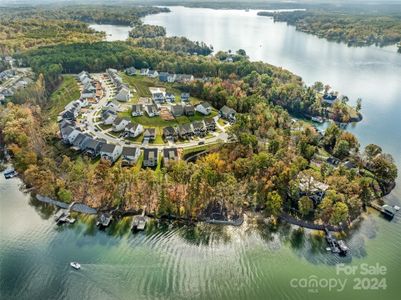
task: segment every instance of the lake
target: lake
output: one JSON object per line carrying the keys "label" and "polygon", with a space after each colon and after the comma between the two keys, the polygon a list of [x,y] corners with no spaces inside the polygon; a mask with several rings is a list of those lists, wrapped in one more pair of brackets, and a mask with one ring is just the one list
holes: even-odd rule
{"label": "lake", "polygon": [[106,34],[105,40],[108,41],[122,41],[127,39],[129,31],[132,29],[130,26],[117,25],[97,24],[92,24],[88,27],[96,31],[103,32],[107,33]]}
{"label": "lake", "polygon": [[[373,210],[347,240],[351,254],[344,258],[325,252],[326,243],[320,238],[311,236],[309,232],[300,232],[283,225],[277,230],[271,230],[264,225],[247,222],[242,227],[229,227],[205,225],[189,226],[153,223],[145,232],[134,235],[129,232],[129,220],[124,220],[103,232],[96,229],[94,218],[81,216],[77,224],[57,227],[52,220],[53,208],[37,203],[19,189],[21,182],[17,178],[6,181],[0,173],[0,295],[5,299],[245,299],[330,299],[341,297],[345,299],[396,299],[401,291],[399,275],[400,268],[401,224],[400,213],[390,223]],[[172,13],[147,16],[144,23],[166,26],[168,35],[178,35],[212,44],[216,50],[245,49],[252,60],[262,60],[288,69],[301,76],[308,85],[318,80],[328,84],[355,101],[358,96],[363,99],[363,121],[349,128],[360,140],[362,144],[377,143],[394,156],[401,171],[401,99],[401,55],[397,54],[394,47],[378,48],[352,48],[302,33],[282,23],[275,23],[269,18],[256,16],[256,11],[213,10],[172,7]],[[362,264],[385,266],[385,275],[360,275]],[[398,177],[396,189],[385,199],[388,203],[401,205],[401,181]],[[353,276],[337,271],[337,263],[359,268]],[[386,288],[380,291],[370,290],[374,278],[386,280]],[[80,272],[69,268],[69,261],[79,261],[82,265]],[[318,289],[302,284],[316,279],[320,280]],[[323,284],[330,280],[338,285],[331,290]],[[362,289],[357,289],[358,278],[366,278]],[[345,288],[341,292],[338,280],[345,281]]]}

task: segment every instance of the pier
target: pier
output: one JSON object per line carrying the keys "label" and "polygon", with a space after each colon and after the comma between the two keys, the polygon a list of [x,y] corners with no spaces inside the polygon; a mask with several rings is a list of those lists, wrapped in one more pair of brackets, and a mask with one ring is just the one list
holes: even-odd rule
{"label": "pier", "polygon": [[379,204],[375,202],[371,202],[370,205],[373,208],[380,212],[387,217],[391,219],[395,216],[396,212],[395,208],[394,208],[391,206],[386,204],[382,205],[379,205]]}
{"label": "pier", "polygon": [[131,231],[133,232],[142,231],[145,229],[147,221],[147,217],[145,215],[146,207],[144,207],[141,215],[135,215],[133,218],[131,225]]}

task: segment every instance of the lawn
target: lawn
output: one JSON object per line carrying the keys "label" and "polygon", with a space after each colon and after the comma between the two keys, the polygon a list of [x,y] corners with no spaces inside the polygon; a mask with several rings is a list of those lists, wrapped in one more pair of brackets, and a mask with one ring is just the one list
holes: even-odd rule
{"label": "lawn", "polygon": [[50,102],[49,117],[53,120],[55,120],[58,114],[63,111],[65,106],[72,101],[80,98],[80,93],[78,85],[74,77],[69,75],[63,76],[63,80],[59,87],[51,94],[50,98]]}

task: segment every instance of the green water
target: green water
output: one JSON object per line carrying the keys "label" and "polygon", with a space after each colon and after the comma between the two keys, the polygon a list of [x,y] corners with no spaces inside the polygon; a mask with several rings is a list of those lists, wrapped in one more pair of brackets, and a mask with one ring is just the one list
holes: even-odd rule
{"label": "green water", "polygon": [[[19,191],[20,181],[16,179],[6,181],[0,174],[0,299],[352,299],[398,299],[401,292],[401,229],[400,214],[390,223],[373,211],[346,241],[351,250],[349,256],[342,258],[326,252],[324,241],[311,237],[308,232],[300,233],[288,226],[282,226],[276,231],[269,230],[266,226],[248,223],[238,228],[200,225],[193,227],[163,224],[154,224],[145,232],[133,236],[128,230],[129,220],[123,220],[118,226],[99,232],[91,218],[80,219],[76,224],[57,227],[52,220],[52,208],[31,201],[29,196]],[[350,48],[295,31],[293,28],[264,17],[257,17],[255,12],[177,8],[172,8],[172,13],[148,16],[145,22],[166,26],[168,35],[176,34],[213,44],[216,49],[245,49],[252,60],[263,60],[289,69],[302,76],[308,84],[320,79],[354,100],[362,96],[364,120],[349,129],[357,135],[363,145],[377,143],[394,156],[401,171],[401,56],[391,48]],[[385,266],[385,275],[335,274],[338,263],[359,267],[363,264]],[[344,290],[340,292],[324,286],[325,280],[347,280]],[[399,178],[396,189],[385,199],[388,203],[400,205],[401,193]],[[321,280],[318,290],[292,286],[302,284],[304,278]],[[364,290],[355,290],[353,280],[364,277]],[[83,268],[75,272],[69,265],[69,261],[79,261]],[[386,280],[386,285],[375,286],[374,278]]]}

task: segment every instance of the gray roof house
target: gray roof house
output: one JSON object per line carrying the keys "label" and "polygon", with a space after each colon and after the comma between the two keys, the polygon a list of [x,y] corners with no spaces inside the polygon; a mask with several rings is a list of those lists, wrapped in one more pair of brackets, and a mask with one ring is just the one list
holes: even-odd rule
{"label": "gray roof house", "polygon": [[163,165],[165,166],[169,166],[171,163],[179,160],[178,153],[178,152],[177,148],[167,148],[163,149]]}
{"label": "gray roof house", "polygon": [[195,114],[195,109],[193,105],[187,104],[186,106],[185,104],[184,111],[185,115],[188,116],[194,116]]}
{"label": "gray roof house", "polygon": [[205,119],[204,122],[207,130],[210,131],[214,131],[216,127],[216,123],[214,119],[212,118],[208,119]]}
{"label": "gray roof house", "polygon": [[125,68],[125,73],[130,76],[136,75],[137,70],[136,69],[135,67],[130,67],[126,69]]}
{"label": "gray roof house", "polygon": [[123,131],[126,126],[130,123],[129,119],[125,118],[123,118],[117,117],[114,121],[112,131],[114,132],[118,132]]}
{"label": "gray roof house", "polygon": [[175,105],[172,105],[171,108],[171,112],[174,117],[182,116],[184,113],[184,109],[183,105],[179,104]]}
{"label": "gray roof house", "polygon": [[196,107],[196,111],[197,111],[203,114],[204,115],[209,115],[211,113],[212,109],[211,105],[207,102],[203,102],[199,104]]}
{"label": "gray roof house", "polygon": [[223,106],[220,110],[219,112],[221,117],[230,121],[235,121],[235,117],[236,111],[233,109],[227,106]]}
{"label": "gray roof house", "polygon": [[150,140],[154,140],[156,137],[156,132],[155,128],[146,128],[144,132],[144,139]]}
{"label": "gray roof house", "polygon": [[151,104],[153,105],[146,105],[145,109],[149,117],[153,117],[159,115],[159,113],[157,107],[158,106]]}
{"label": "gray roof house", "polygon": [[176,132],[175,128],[171,127],[167,127],[163,128],[163,136],[165,140],[169,140],[173,141],[175,140],[177,136],[177,132]]}
{"label": "gray roof house", "polygon": [[100,152],[101,158],[109,161],[112,163],[114,163],[120,156],[122,152],[122,147],[118,145],[110,144],[103,144],[100,150]]}
{"label": "gray roof house", "polygon": [[131,166],[135,164],[139,157],[140,153],[140,149],[136,147],[123,147],[122,154],[122,166]]}
{"label": "gray roof house", "polygon": [[104,142],[94,139],[90,139],[86,145],[85,153],[91,157],[93,158],[97,157],[100,153],[100,150]]}
{"label": "gray roof house", "polygon": [[183,124],[179,126],[179,128],[178,132],[180,137],[183,138],[189,138],[194,134],[192,129],[191,124]]}
{"label": "gray roof house", "polygon": [[205,134],[206,130],[206,128],[203,121],[194,121],[192,124],[193,130],[196,135],[204,136],[203,135]]}
{"label": "gray roof house", "polygon": [[132,105],[132,116],[139,116],[143,115],[143,113],[144,109],[142,104],[136,104]]}
{"label": "gray roof house", "polygon": [[159,75],[159,80],[162,82],[168,82],[169,73],[167,72],[160,72]]}
{"label": "gray roof house", "polygon": [[86,149],[86,146],[89,141],[91,138],[91,136],[87,134],[79,133],[75,139],[72,144],[72,149],[76,150],[77,151],[82,151]]}
{"label": "gray roof house", "polygon": [[126,102],[130,99],[130,90],[128,88],[124,87],[122,87],[117,94],[115,98],[119,101]]}
{"label": "gray roof house", "polygon": [[190,98],[190,93],[181,93],[181,101],[186,102],[188,102]]}
{"label": "gray roof house", "polygon": [[144,155],[143,166],[146,167],[156,167],[158,163],[158,149],[156,148],[145,148],[144,151]]}

